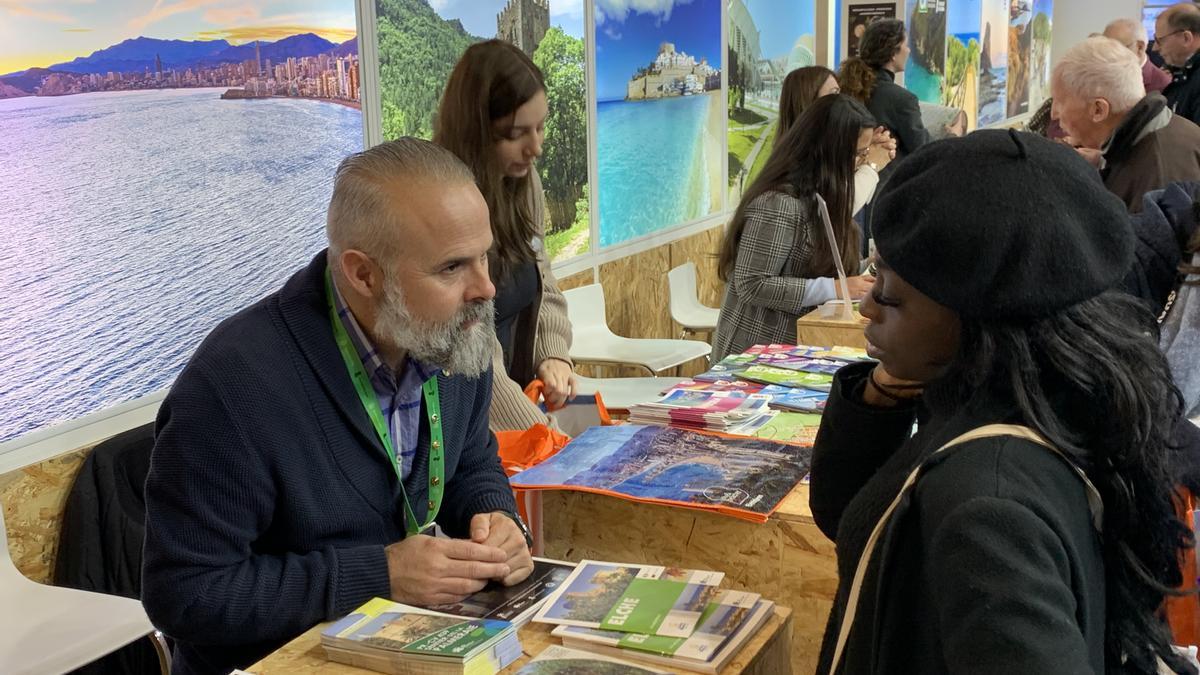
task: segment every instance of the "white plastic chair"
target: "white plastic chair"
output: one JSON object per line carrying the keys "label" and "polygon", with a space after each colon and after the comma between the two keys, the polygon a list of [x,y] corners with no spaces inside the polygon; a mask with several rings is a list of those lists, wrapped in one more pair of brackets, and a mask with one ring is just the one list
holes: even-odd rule
{"label": "white plastic chair", "polygon": [[694,359],[707,356],[711,353],[711,346],[704,342],[688,340],[629,338],[616,335],[609,328],[606,321],[604,291],[598,283],[564,291],[568,307],[568,317],[572,325],[573,343],[569,353],[575,364],[614,365],[631,365],[646,369],[652,376]]}
{"label": "white plastic chair", "polygon": [[682,337],[698,333],[712,333],[716,328],[721,310],[703,305],[698,298],[696,264],[689,261],[669,271],[668,277],[670,313],[674,321],[683,327]]}
{"label": "white plastic chair", "polygon": [[658,400],[664,391],[671,388],[685,378],[663,378],[651,377],[639,378],[635,377],[625,378],[590,378],[577,375],[577,394],[589,395],[599,392],[606,408],[611,411],[627,412],[632,406]]}
{"label": "white plastic chair", "polygon": [[15,566],[9,553],[5,526],[0,512],[0,606],[0,666],[6,675],[48,675],[68,672],[104,656],[142,637],[151,636],[154,640],[163,673],[169,673],[170,665],[164,642],[151,623],[139,600],[41,584],[28,579]]}

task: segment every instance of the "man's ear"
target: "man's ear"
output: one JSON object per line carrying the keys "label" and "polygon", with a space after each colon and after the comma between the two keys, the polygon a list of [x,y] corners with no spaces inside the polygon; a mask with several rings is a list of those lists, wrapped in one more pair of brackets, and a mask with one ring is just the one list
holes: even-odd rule
{"label": "man's ear", "polygon": [[1089,105],[1089,114],[1093,122],[1100,122],[1108,118],[1111,111],[1111,106],[1108,100],[1103,98],[1096,98],[1091,101]]}
{"label": "man's ear", "polygon": [[383,292],[384,277],[382,268],[369,256],[363,252],[355,249],[346,249],[339,255],[339,264],[342,271],[342,275],[350,287],[348,290],[357,295],[368,298],[377,298],[382,296]]}

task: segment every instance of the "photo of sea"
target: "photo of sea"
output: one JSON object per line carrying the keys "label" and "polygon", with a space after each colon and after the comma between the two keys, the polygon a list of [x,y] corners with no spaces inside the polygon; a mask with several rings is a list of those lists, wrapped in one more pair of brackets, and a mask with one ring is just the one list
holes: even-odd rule
{"label": "photo of sea", "polygon": [[361,113],[349,107],[320,101],[277,99],[250,101],[221,100],[222,89],[169,89],[0,100],[0,136],[6,139],[7,161],[0,163],[0,192],[6,196],[0,227],[8,243],[0,252],[1,301],[11,310],[0,315],[0,442],[169,387],[203,337],[221,320],[272,291],[325,245],[324,222],[335,168],[342,158],[362,148]]}
{"label": "photo of sea", "polygon": [[982,0],[983,10],[980,67],[979,108],[978,126],[982,128],[1002,122],[1007,118],[1007,81],[1009,0]]}
{"label": "photo of sea", "polygon": [[946,0],[921,0],[912,3],[910,17],[906,27],[910,53],[904,72],[904,87],[916,95],[919,100],[928,103],[941,103],[945,72],[947,21]]}
{"label": "photo of sea", "polygon": [[729,202],[732,208],[769,157],[777,132],[778,107],[784,79],[792,70],[815,65],[815,0],[729,0],[728,7],[729,74],[728,123],[728,166]]}
{"label": "photo of sea", "polygon": [[[325,246],[324,222],[334,171],[344,157],[363,148],[353,2],[290,0],[283,7],[257,0],[221,0],[196,8],[164,13],[133,4],[71,3],[60,17],[80,29],[71,33],[37,15],[8,15],[11,39],[0,45],[0,130],[6,161],[0,163],[0,192],[5,198],[0,225],[6,244],[0,251],[0,300],[8,309],[0,320],[0,443],[168,388],[206,334],[225,318],[276,289]],[[263,20],[231,19],[225,8]],[[283,27],[271,23],[281,10],[290,18]]]}
{"label": "photo of sea", "polygon": [[597,182],[600,245],[608,247],[706,216],[722,208],[721,168],[725,110],[721,87],[721,0],[663,0],[642,11],[621,0],[596,0]]}

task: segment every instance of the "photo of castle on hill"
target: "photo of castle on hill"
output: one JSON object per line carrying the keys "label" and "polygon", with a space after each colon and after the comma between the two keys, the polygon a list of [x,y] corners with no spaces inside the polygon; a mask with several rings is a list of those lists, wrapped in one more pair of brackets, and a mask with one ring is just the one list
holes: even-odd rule
{"label": "photo of castle on hill", "polygon": [[698,219],[720,210],[723,202],[722,173],[724,106],[722,94],[721,0],[669,0],[633,5],[623,0],[595,0],[598,185],[600,243],[604,248]]}

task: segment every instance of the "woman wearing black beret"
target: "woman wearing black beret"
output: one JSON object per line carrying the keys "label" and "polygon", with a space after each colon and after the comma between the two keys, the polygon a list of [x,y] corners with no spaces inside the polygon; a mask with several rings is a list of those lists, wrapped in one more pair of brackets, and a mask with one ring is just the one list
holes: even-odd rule
{"label": "woman wearing black beret", "polygon": [[981,130],[965,138],[931,143],[909,157],[879,191],[873,221],[880,262],[876,284],[862,305],[870,351],[879,363],[848,366],[837,374],[815,447],[810,504],[818,524],[837,544],[840,583],[821,652],[820,673],[1154,673],[1160,657],[1177,672],[1191,672],[1169,649],[1169,634],[1157,615],[1166,594],[1182,583],[1177,556],[1191,544],[1191,532],[1174,516],[1169,439],[1181,402],[1156,341],[1154,319],[1136,299],[1108,290],[1125,275],[1133,259],[1134,239],[1124,207],[1070,149],[1026,133]]}

